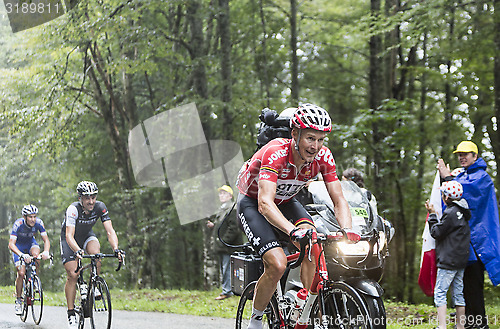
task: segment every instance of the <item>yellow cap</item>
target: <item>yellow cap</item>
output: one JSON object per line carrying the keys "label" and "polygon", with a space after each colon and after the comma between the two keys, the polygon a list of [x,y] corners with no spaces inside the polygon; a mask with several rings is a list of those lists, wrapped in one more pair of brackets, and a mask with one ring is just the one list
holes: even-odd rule
{"label": "yellow cap", "polygon": [[465,153],[472,152],[476,154],[478,154],[478,148],[476,144],[470,141],[462,141],[457,147],[457,149],[452,153],[461,153],[461,152]]}
{"label": "yellow cap", "polygon": [[222,190],[227,192],[231,194],[232,197],[233,195],[233,191],[231,187],[227,185],[225,185],[221,186],[219,189],[218,187],[218,191],[221,191]]}

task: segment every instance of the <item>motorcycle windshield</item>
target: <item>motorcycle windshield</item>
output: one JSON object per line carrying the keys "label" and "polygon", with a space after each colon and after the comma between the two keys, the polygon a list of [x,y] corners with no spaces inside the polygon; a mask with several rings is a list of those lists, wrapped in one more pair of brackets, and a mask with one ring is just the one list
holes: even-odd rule
{"label": "motorcycle windshield", "polygon": [[[371,230],[371,225],[373,221],[373,215],[365,192],[352,181],[341,181],[341,183],[343,194],[349,205],[351,213],[353,229],[354,228],[361,232],[367,232]],[[327,205],[327,209],[322,217],[325,220],[329,222],[338,228],[339,225],[335,217],[333,203],[323,182],[321,181],[315,181],[310,183],[308,189],[312,196],[313,202],[316,204],[323,204]]]}

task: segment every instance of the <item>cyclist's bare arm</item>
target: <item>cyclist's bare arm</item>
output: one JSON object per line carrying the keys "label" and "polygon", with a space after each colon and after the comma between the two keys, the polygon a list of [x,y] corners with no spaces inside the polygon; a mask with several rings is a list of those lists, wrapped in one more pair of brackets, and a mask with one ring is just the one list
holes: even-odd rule
{"label": "cyclist's bare arm", "polygon": [[339,223],[342,228],[352,228],[352,219],[348,203],[344,197],[341,185],[339,180],[329,182],[325,182],[326,187],[334,206],[335,211],[337,219]]}
{"label": "cyclist's bare arm", "polygon": [[17,248],[16,244],[17,238],[12,236],[11,236],[9,240],[9,245],[8,245],[10,250],[19,256],[23,255],[22,254],[22,252]]}
{"label": "cyclist's bare arm", "polygon": [[49,258],[48,256],[50,249],[50,242],[47,234],[42,234],[41,237],[44,243],[44,251],[47,256],[47,258],[44,257],[44,259],[48,259]]}
{"label": "cyclist's bare arm", "polygon": [[77,243],[74,236],[75,236],[75,227],[71,226],[66,226],[66,240],[70,248],[75,252],[79,251],[81,249],[79,245]]}
{"label": "cyclist's bare arm", "polygon": [[271,224],[279,229],[288,235],[296,227],[286,219],[276,205],[274,201],[275,197],[277,184],[271,181],[263,180],[259,180],[258,185],[259,189],[258,196],[258,210]]}
{"label": "cyclist's bare arm", "polygon": [[108,242],[109,242],[113,250],[117,250],[118,248],[118,239],[115,231],[112,225],[112,221],[110,220],[106,220],[108,221],[103,222],[104,227],[107,233]]}

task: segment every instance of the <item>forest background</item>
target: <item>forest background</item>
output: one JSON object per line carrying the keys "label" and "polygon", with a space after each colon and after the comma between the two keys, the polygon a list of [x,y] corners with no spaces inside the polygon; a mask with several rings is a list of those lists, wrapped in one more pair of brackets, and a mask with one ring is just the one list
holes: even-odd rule
{"label": "forest background", "polygon": [[[0,247],[0,285],[12,285],[14,272],[7,246],[11,226],[25,203],[36,203],[51,237],[53,253],[57,255],[60,227],[66,207],[76,200],[75,187],[80,180],[94,180],[99,186],[99,199],[107,204],[122,247],[128,251],[127,271],[107,274],[113,287],[204,289],[202,222],[180,225],[169,188],[146,188],[135,183],[127,147],[128,132],[144,120],[169,109],[194,101],[197,106],[206,138],[233,140],[241,146],[245,160],[255,149],[259,113],[265,106],[280,112],[301,102],[312,102],[329,110],[335,126],[327,141],[340,171],[351,166],[363,170],[368,187],[378,198],[379,210],[397,228],[383,282],[387,297],[412,302],[424,299],[417,285],[421,240],[426,215],[423,204],[429,195],[437,158],[442,157],[454,167],[459,166],[451,151],[462,139],[474,140],[489,166],[488,171],[499,187],[500,135],[496,122],[500,114],[500,0],[482,1],[310,0],[84,0],[67,14],[42,26],[13,34],[6,20],[5,7],[1,9],[0,48]],[[46,288],[61,289],[65,279],[62,266],[55,266]],[[101,224],[95,228],[103,237]],[[101,240],[105,251],[108,242]]]}

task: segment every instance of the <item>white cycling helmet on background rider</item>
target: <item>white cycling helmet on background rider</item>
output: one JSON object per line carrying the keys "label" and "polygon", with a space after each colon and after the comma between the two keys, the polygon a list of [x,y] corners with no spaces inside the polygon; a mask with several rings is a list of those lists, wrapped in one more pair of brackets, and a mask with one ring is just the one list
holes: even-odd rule
{"label": "white cycling helmet on background rider", "polygon": [[308,128],[328,133],[332,131],[331,119],[327,111],[324,109],[316,105],[308,103],[304,103],[299,106],[293,114],[290,121],[290,126],[291,128],[295,127],[299,129],[306,129]]}
{"label": "white cycling helmet on background rider", "polygon": [[29,204],[30,205],[25,205],[22,209],[22,215],[25,216],[32,214],[38,214],[38,209],[35,205]]}
{"label": "white cycling helmet on background rider", "polygon": [[78,194],[79,198],[80,197],[84,195],[94,195],[98,193],[98,189],[97,185],[93,182],[87,181],[81,181],[77,186],[76,190]]}

